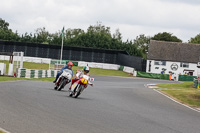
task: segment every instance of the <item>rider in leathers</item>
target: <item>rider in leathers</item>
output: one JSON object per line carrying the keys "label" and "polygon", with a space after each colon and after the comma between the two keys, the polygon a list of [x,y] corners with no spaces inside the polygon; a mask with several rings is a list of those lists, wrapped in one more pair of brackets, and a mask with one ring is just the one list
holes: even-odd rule
{"label": "rider in leathers", "polygon": [[[69,90],[71,90],[71,88],[74,82],[75,82],[81,78],[82,77],[84,76],[82,75],[88,75],[89,77],[89,67],[87,66],[85,66],[82,71],[78,71],[75,78],[73,80],[72,78],[71,87],[70,85]],[[93,85],[90,81],[90,80],[89,78],[88,85],[89,83],[92,87]],[[85,87],[86,87],[86,86],[85,85]]]}
{"label": "rider in leathers", "polygon": [[60,72],[57,73],[56,78],[53,82],[53,83],[57,83],[56,82],[59,77],[63,72],[64,69],[68,69],[72,71],[72,76],[73,74],[72,68],[73,64],[72,62],[68,62],[67,65],[62,68]]}

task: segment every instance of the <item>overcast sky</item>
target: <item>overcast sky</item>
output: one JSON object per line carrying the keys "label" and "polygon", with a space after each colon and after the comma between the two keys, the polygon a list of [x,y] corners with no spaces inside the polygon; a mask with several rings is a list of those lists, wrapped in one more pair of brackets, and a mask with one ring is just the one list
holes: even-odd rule
{"label": "overcast sky", "polygon": [[70,28],[80,28],[86,31],[90,25],[95,25],[99,20],[102,24],[111,28],[112,34],[114,33],[116,29],[119,29],[122,34],[124,41],[128,39],[131,40],[135,39],[137,35],[144,34],[147,36],[153,36],[160,32],[169,32],[176,36],[185,42],[187,42],[190,38],[195,36],[200,33],[200,0],[0,0],[0,17],[10,23],[10,28],[14,31],[18,30],[18,33],[33,32],[38,28],[45,27],[50,33],[54,33],[61,29],[65,25],[65,29]]}

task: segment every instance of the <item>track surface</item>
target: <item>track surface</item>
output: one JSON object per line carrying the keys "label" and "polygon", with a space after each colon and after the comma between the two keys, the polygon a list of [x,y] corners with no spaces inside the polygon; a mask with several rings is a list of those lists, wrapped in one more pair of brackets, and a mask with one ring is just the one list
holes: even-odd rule
{"label": "track surface", "polygon": [[103,76],[92,76],[96,79],[94,88],[88,87],[78,99],[70,98],[66,89],[60,92],[53,90],[53,83],[49,82],[31,81],[20,81],[0,82],[0,127],[4,128],[12,133],[200,133],[200,113],[194,111],[176,103],[149,88],[144,87],[144,84],[153,83],[170,83],[168,81],[134,78],[123,78]]}

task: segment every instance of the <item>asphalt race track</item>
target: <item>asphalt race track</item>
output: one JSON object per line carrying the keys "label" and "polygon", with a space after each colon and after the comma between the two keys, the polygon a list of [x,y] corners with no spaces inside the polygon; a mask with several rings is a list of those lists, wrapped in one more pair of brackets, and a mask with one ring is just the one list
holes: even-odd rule
{"label": "asphalt race track", "polygon": [[144,84],[153,83],[169,83],[169,81],[135,78],[126,78],[102,76],[92,76],[95,77],[94,87],[89,87],[82,93],[78,99],[68,97],[68,93],[66,88],[61,92],[53,90],[54,85],[50,82],[34,81],[12,81],[0,82],[0,127],[12,133],[200,133],[200,113],[176,103],[160,94],[152,89],[144,87]]}

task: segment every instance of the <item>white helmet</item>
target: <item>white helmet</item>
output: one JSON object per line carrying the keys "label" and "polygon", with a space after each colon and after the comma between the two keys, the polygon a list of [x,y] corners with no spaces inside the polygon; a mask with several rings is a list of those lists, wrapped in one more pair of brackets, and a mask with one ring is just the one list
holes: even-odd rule
{"label": "white helmet", "polygon": [[86,66],[83,68],[84,72],[89,73],[89,69],[90,70],[88,66]]}

